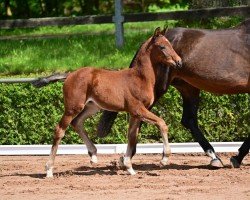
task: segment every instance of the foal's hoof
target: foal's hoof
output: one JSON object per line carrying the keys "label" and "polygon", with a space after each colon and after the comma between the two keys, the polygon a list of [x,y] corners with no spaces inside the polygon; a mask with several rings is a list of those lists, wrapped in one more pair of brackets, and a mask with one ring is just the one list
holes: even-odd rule
{"label": "foal's hoof", "polygon": [[136,173],[132,167],[128,168],[127,167],[127,172],[131,175],[136,175]]}
{"label": "foal's hoof", "polygon": [[52,169],[48,169],[46,172],[46,178],[53,178],[53,174]]}
{"label": "foal's hoof", "polygon": [[232,167],[235,168],[240,168],[240,164],[234,156],[230,158],[230,162]]}
{"label": "foal's hoof", "polygon": [[97,156],[95,155],[92,156],[90,161],[91,165],[96,165],[98,162]]}
{"label": "foal's hoof", "polygon": [[136,173],[132,167],[132,166],[130,163],[128,166],[126,162],[125,164],[124,157],[123,156],[119,158],[119,167],[122,169],[127,170],[127,172],[131,175],[136,175]]}
{"label": "foal's hoof", "polygon": [[161,165],[164,166],[168,165],[168,158],[164,157],[160,162]]}
{"label": "foal's hoof", "polygon": [[216,159],[212,159],[210,163],[210,167],[211,166],[214,168],[220,168],[224,167],[224,166],[222,162],[219,158],[214,158]]}

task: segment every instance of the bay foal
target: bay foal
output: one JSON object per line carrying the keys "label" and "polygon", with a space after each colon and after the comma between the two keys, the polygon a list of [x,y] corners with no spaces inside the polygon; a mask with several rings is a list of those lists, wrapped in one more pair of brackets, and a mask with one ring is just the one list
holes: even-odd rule
{"label": "bay foal", "polygon": [[[94,114],[101,109],[113,111],[127,111],[130,115],[128,138],[128,144],[126,153],[123,160],[123,164],[131,175],[136,174],[132,167],[131,159],[134,154],[134,148],[139,130],[138,126],[143,121],[156,125],[160,130],[163,141],[163,156],[161,161],[162,165],[167,163],[167,158],[170,153],[170,149],[168,141],[168,128],[163,119],[158,117],[148,110],[155,100],[155,85],[157,81],[157,75],[159,72],[159,67],[181,67],[181,59],[176,53],[169,42],[159,28],[154,31],[154,35],[145,42],[138,53],[140,58],[137,62],[136,66],[132,68],[119,71],[112,71],[101,69],[89,68],[91,67],[82,68],[67,75],[57,76],[57,75],[48,77],[41,80],[47,83],[65,79],[63,90],[65,111],[59,123],[55,129],[53,143],[49,160],[46,165],[47,177],[53,177],[53,171],[54,162],[58,146],[65,133],[66,128],[71,124],[75,131],[81,136],[87,147],[92,162],[96,163],[97,159],[96,155],[97,149],[88,137],[86,132],[83,128],[83,121]],[[39,81],[37,84],[39,87]]]}

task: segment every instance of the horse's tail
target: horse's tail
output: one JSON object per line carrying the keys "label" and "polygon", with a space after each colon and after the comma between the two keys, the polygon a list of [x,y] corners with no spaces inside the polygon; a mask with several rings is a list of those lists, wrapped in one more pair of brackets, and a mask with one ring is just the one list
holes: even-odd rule
{"label": "horse's tail", "polygon": [[42,87],[48,85],[50,83],[60,81],[64,81],[67,77],[69,73],[65,73],[63,74],[55,74],[45,77],[39,78],[39,79],[32,82],[32,85],[35,87],[39,87],[37,88]]}
{"label": "horse's tail", "polygon": [[113,125],[118,113],[117,112],[105,111],[104,111],[99,122],[97,129],[97,135],[100,137],[104,137],[108,135],[109,134],[112,127],[112,125]]}

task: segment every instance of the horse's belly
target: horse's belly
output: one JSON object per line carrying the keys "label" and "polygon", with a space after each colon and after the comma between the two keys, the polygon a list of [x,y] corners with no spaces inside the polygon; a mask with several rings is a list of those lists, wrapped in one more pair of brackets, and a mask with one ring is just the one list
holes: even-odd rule
{"label": "horse's belly", "polygon": [[96,104],[101,108],[106,110],[115,111],[124,111],[124,94],[123,90],[119,90],[116,88],[112,88],[106,87],[101,90],[97,89],[95,89],[93,90],[91,96],[90,94],[89,100],[93,101]]}
{"label": "horse's belly", "polygon": [[246,80],[238,81],[237,81],[233,79],[206,79],[188,78],[184,79],[185,81],[194,86],[202,90],[204,90],[212,93],[221,94],[231,94],[246,93],[250,93],[250,82]]}

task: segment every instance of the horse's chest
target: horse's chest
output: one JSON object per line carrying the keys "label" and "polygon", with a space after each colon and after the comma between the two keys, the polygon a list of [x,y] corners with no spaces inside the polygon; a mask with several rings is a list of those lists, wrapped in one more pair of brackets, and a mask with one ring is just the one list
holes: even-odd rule
{"label": "horse's chest", "polygon": [[141,93],[140,97],[142,101],[145,106],[145,107],[149,107],[153,104],[154,100],[154,94],[153,90],[149,89],[151,90],[148,90],[143,92],[142,90],[142,95]]}

